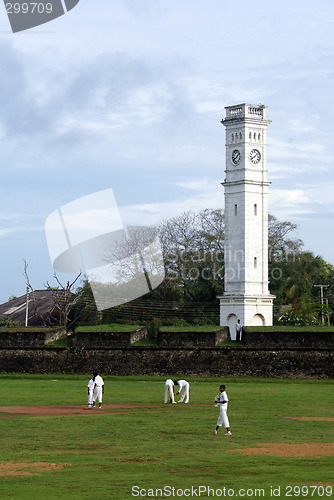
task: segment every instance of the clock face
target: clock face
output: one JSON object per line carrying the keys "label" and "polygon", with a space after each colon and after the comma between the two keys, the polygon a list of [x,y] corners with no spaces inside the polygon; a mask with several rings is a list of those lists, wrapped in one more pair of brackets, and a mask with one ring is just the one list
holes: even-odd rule
{"label": "clock face", "polygon": [[241,154],[239,150],[235,149],[232,153],[232,161],[234,165],[238,165],[240,162],[241,158]]}
{"label": "clock face", "polygon": [[252,149],[254,150],[251,150],[249,157],[250,162],[253,164],[258,164],[260,162],[261,158],[261,153],[256,149]]}

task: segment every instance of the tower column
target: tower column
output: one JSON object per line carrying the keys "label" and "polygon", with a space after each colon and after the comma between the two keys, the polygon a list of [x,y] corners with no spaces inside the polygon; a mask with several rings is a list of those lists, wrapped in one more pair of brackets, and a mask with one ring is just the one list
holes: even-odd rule
{"label": "tower column", "polygon": [[220,325],[230,326],[231,338],[235,339],[235,325],[239,318],[243,326],[258,325],[272,325],[273,307],[274,296],[269,293],[268,284],[268,189],[269,183],[267,179],[267,127],[270,122],[267,118],[265,105],[242,104],[226,107],[226,117],[221,121],[226,129],[226,176],[223,185],[225,189],[225,281],[224,294],[220,296]]}

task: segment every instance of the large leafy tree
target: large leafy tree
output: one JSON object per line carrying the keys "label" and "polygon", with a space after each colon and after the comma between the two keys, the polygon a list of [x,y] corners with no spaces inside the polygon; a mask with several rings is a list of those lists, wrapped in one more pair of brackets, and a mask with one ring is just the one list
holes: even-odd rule
{"label": "large leafy tree", "polygon": [[209,301],[214,300],[217,294],[223,292],[223,275],[224,216],[222,210],[212,210],[208,209],[197,213],[189,211],[160,224],[157,228],[163,249],[166,272],[166,279],[167,287],[184,300],[201,301]]}
{"label": "large leafy tree", "polygon": [[[276,288],[273,287],[277,297],[275,301],[279,319],[287,308],[283,307],[290,304],[290,311],[289,316],[292,322],[300,324],[313,324],[320,323],[323,319],[325,313],[327,315],[331,313],[328,306],[328,297],[325,297],[321,304],[318,285],[324,285],[329,291],[333,283],[334,275],[334,267],[319,256],[315,256],[310,252],[300,252],[292,258],[280,263],[280,269],[282,272],[282,277],[275,282]],[[334,301],[329,293],[329,306]],[[280,308],[277,306],[284,306]]]}
{"label": "large leafy tree", "polygon": [[269,262],[280,262],[292,258],[300,252],[303,245],[302,240],[292,236],[297,229],[297,225],[287,221],[281,221],[269,213],[268,220],[268,236],[269,258]]}

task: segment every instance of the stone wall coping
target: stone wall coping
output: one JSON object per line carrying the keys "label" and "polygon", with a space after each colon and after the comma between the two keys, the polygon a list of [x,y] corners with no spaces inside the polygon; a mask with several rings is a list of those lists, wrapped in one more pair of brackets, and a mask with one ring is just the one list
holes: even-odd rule
{"label": "stone wall coping", "polygon": [[250,330],[249,331],[247,327],[243,327],[249,336],[250,335],[268,334],[273,335],[292,334],[297,335],[304,334],[302,335],[315,334],[334,334],[334,329],[324,330],[302,330],[302,329],[297,331],[295,330],[284,330],[280,331],[276,330],[274,326],[272,331],[268,329],[262,330],[255,330],[257,331]]}
{"label": "stone wall coping", "polygon": [[223,352],[226,351],[247,352],[251,351],[256,352],[269,352],[273,353],[278,352],[300,352],[298,351],[315,353],[318,352],[334,352],[334,348],[325,348],[291,347],[270,347],[266,348],[256,347],[246,347],[241,346],[235,347],[230,346],[222,347],[212,346],[214,347],[184,347],[180,346],[178,347],[140,346],[100,347],[93,348],[75,347],[59,347],[55,346],[49,347],[39,346],[33,347],[0,347],[0,351],[16,351],[14,352],[23,351],[41,351],[45,352],[58,351],[81,352],[82,351],[90,352],[109,351],[159,351],[209,351],[219,351]]}
{"label": "stone wall coping", "polygon": [[227,327],[220,327],[222,328],[217,327],[216,329],[200,330],[192,330],[188,329],[182,330],[183,329],[177,330],[168,330],[168,327],[161,327],[163,328],[159,328],[159,331],[163,333],[177,333],[175,334],[184,333],[195,333],[199,334],[204,333],[212,333],[224,331]]}
{"label": "stone wall coping", "polygon": [[72,334],[86,334],[105,333],[119,333],[126,334],[140,331],[147,328],[148,327],[141,327],[139,328],[130,330],[91,330],[79,331],[75,330]]}

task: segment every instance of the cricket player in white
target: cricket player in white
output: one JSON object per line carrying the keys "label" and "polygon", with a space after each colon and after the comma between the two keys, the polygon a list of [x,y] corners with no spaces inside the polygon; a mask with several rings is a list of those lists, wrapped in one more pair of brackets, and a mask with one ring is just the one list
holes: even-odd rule
{"label": "cricket player in white", "polygon": [[189,402],[189,383],[185,380],[180,380],[178,381],[174,381],[174,385],[177,384],[179,388],[179,390],[176,394],[176,395],[180,394],[180,399],[178,402],[178,403],[182,403],[184,399],[186,399],[184,402],[185,404]]}
{"label": "cricket player in white", "polygon": [[98,399],[99,405],[99,409],[101,409],[102,405],[102,394],[104,394],[104,382],[101,376],[99,376],[96,371],[93,376],[94,387],[93,392],[93,406],[95,406],[95,400]]}
{"label": "cricket player in white", "polygon": [[211,432],[216,435],[218,431],[223,424],[226,429],[225,437],[226,436],[231,436],[232,434],[230,430],[228,417],[227,416],[228,397],[225,391],[225,385],[221,385],[219,389],[221,394],[219,398],[218,395],[215,399],[216,406],[219,405],[220,407],[220,412],[217,423],[216,429],[215,429]]}
{"label": "cricket player in white", "polygon": [[93,378],[91,378],[88,383],[87,387],[88,401],[88,408],[92,408],[93,400],[94,383]]}
{"label": "cricket player in white", "polygon": [[170,399],[172,403],[176,403],[174,399],[174,384],[172,380],[171,379],[167,379],[165,383],[165,392],[164,403],[167,403],[168,401],[168,391],[170,395]]}

